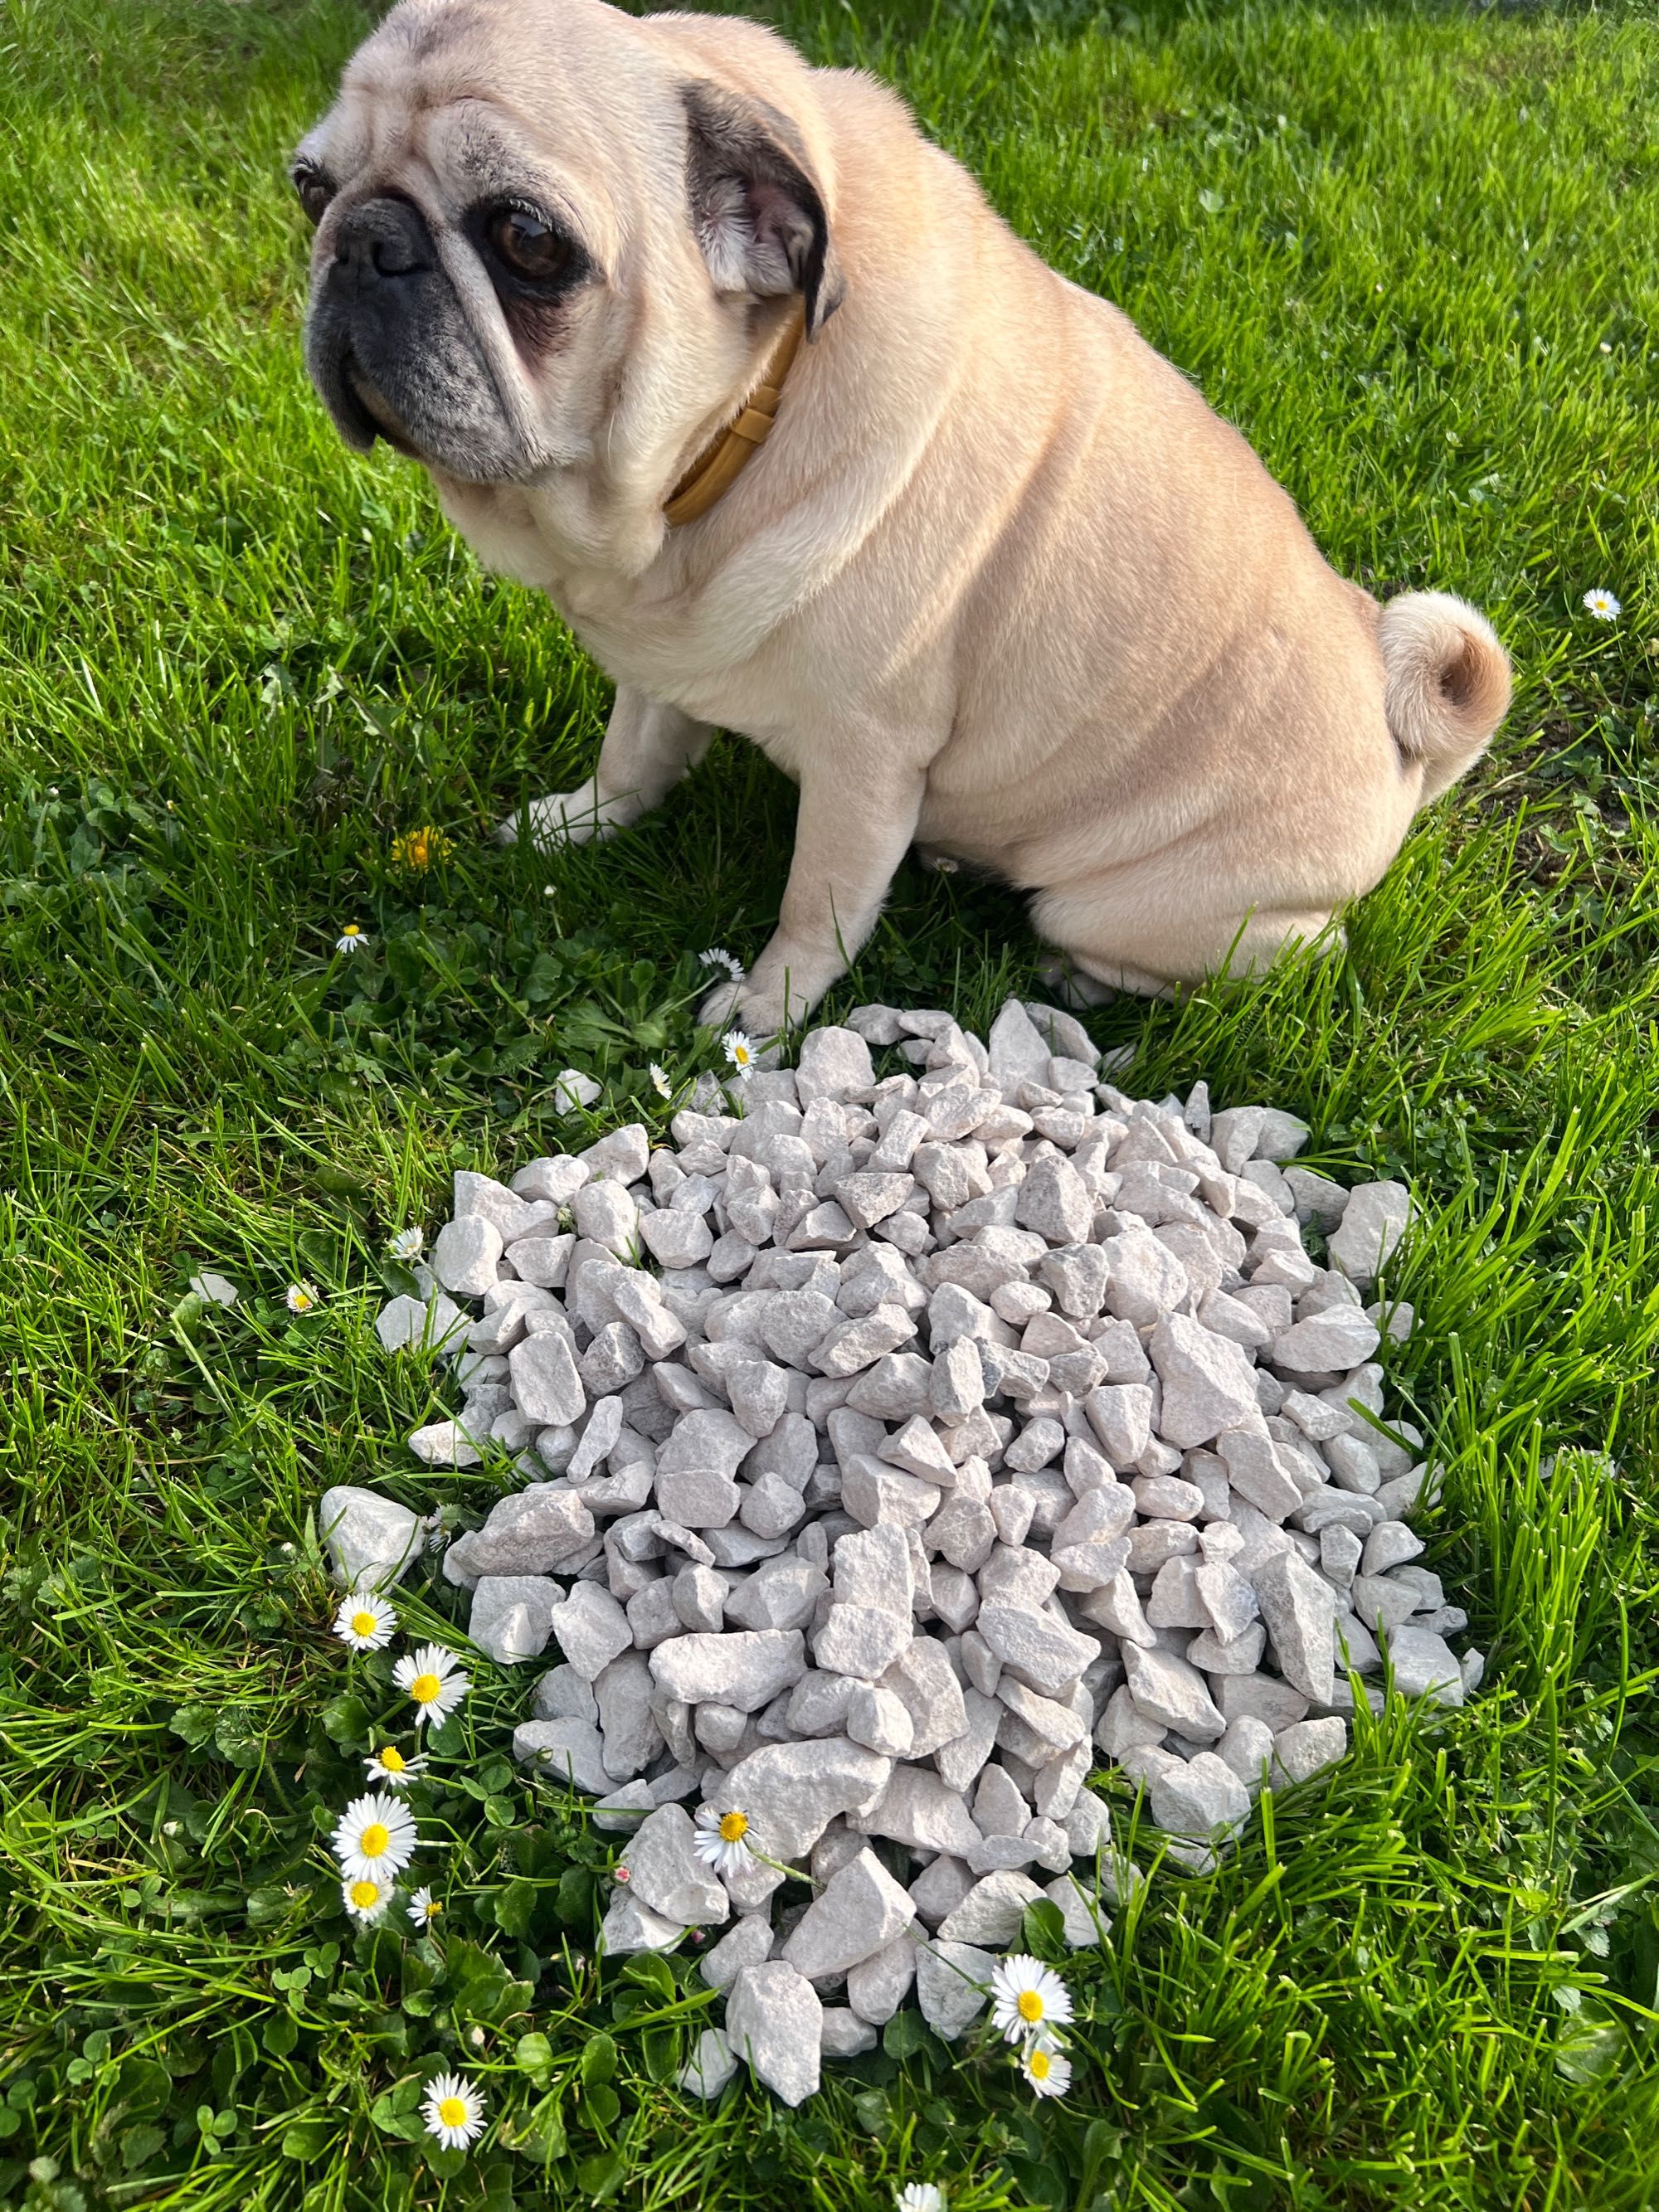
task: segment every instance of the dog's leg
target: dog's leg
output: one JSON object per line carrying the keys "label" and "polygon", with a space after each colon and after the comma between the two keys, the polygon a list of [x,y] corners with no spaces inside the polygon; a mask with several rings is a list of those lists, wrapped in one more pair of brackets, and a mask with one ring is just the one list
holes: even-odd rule
{"label": "dog's leg", "polygon": [[757,1039],[768,1039],[805,1015],[843,974],[873,929],[890,880],[914,838],[923,792],[923,778],[860,761],[855,767],[843,762],[837,775],[822,769],[802,783],[792,866],[776,931],[750,973],[740,985],[724,985],[703,1002],[701,1018],[720,1028],[735,1023]]}
{"label": "dog's leg", "polygon": [[702,759],[714,735],[711,726],[695,721],[674,707],[657,702],[629,687],[619,687],[594,775],[573,792],[544,796],[500,823],[496,841],[509,845],[525,835],[540,848],[605,837],[633,823],[659,802],[687,771]]}

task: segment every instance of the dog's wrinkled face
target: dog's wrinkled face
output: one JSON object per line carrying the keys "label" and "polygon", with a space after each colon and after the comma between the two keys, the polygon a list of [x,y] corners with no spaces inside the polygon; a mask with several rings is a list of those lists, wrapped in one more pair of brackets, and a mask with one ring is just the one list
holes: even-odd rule
{"label": "dog's wrinkled face", "polygon": [[312,377],[347,442],[366,449],[379,435],[461,484],[531,483],[614,447],[621,386],[639,368],[647,393],[624,442],[672,446],[710,403],[743,302],[804,290],[814,327],[834,307],[837,284],[821,197],[781,116],[688,75],[644,25],[578,0],[403,0],[349,64],[336,106],[296,151],[292,173],[302,207],[316,227],[306,351]]}

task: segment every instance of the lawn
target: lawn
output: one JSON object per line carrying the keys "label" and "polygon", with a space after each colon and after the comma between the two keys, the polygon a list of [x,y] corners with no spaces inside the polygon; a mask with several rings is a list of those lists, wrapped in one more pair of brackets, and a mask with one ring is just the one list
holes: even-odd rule
{"label": "lawn", "polygon": [[[890,78],[1011,221],[1065,272],[1117,300],[1253,440],[1345,571],[1384,592],[1423,584],[1467,592],[1513,651],[1516,708],[1489,761],[1419,825],[1336,963],[1279,972],[1250,994],[1117,1005],[1090,1018],[1153,1094],[1206,1077],[1218,1103],[1271,1101],[1314,1128],[1310,1159],[1334,1174],[1407,1176],[1425,1210],[1395,1287],[1420,1319],[1396,1363],[1397,1401],[1433,1438],[1448,1474],[1427,1559],[1468,1608],[1486,1686],[1466,1711],[1365,1726],[1346,1762],[1253,1823],[1214,1876],[1163,1863],[1111,1943],[1068,1968],[1082,2014],[1073,2096],[1036,2111],[1006,2065],[945,2047],[911,2020],[796,2115],[738,2087],[713,2109],[672,2085],[707,1999],[694,1960],[596,1967],[591,1958],[615,1840],[496,1758],[529,1682],[482,1662],[432,1819],[453,1845],[442,1945],[349,1935],[322,1830],[360,1773],[364,1733],[388,1692],[328,1634],[328,1588],[308,1518],[321,1486],[360,1480],[476,1520],[497,1493],[489,1470],[433,1480],[401,1440],[446,1386],[372,1329],[388,1243],[410,1221],[439,1225],[456,1164],[496,1167],[628,1118],[657,1119],[646,1063],[712,1066],[695,951],[716,941],[752,957],[781,896],[792,803],[787,785],[734,739],[656,817],[605,848],[547,859],[490,847],[488,825],[527,793],[574,783],[591,764],[608,703],[543,603],[487,579],[439,518],[422,478],[389,456],[351,457],[304,380],[298,343],[306,239],[283,169],[370,13],[341,0],[9,0],[0,18],[0,2207],[625,2206],[887,2212],[896,2185],[927,2179],[954,2207],[1634,2207],[1652,2203],[1659,2127],[1655,956],[1659,955],[1659,29],[1636,13],[1291,4],[910,8],[781,3],[772,16],[817,59],[858,62]],[[1030,980],[1037,952],[1018,901],[906,866],[885,917],[830,1012],[866,1000],[950,1006],[971,1027]],[[428,2157],[412,2112],[433,2063],[465,2061],[497,2124],[472,2159]],[[417,1575],[405,1619],[453,1636],[456,1592]],[[590,1067],[606,1086],[592,1116],[559,1117],[552,1079]],[[400,832],[435,825],[453,855],[423,872],[398,864]],[[204,1264],[244,1287],[228,1315],[198,1310],[187,1279]],[[283,1287],[303,1275],[324,1291],[295,1322]],[[1581,600],[1606,586],[1624,603],[1599,623]]]}

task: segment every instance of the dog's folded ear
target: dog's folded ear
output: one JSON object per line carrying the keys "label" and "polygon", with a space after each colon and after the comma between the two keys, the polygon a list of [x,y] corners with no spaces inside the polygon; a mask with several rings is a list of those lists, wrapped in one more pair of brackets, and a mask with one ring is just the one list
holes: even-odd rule
{"label": "dog's folded ear", "polygon": [[683,90],[688,124],[688,185],[692,220],[700,246],[718,290],[771,298],[799,290],[805,302],[806,337],[815,338],[846,291],[820,191],[799,132],[789,118],[763,101],[744,98],[700,80]]}

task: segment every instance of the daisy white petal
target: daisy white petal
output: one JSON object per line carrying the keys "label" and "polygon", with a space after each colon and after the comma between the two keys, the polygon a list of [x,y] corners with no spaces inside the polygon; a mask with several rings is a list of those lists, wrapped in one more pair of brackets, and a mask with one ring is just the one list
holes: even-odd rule
{"label": "daisy white petal", "polygon": [[422,2111],[426,2130],[446,2149],[468,2149],[484,2129],[484,2099],[482,2092],[465,2077],[453,2074],[439,2075],[428,2081]]}
{"label": "daisy white petal", "polygon": [[423,1230],[415,1224],[404,1230],[391,1240],[389,1249],[391,1256],[399,1261],[411,1261],[420,1257],[424,1247]]}
{"label": "daisy white petal", "polygon": [[429,1887],[423,1886],[414,1891],[406,1909],[408,1917],[414,1925],[421,1929],[428,1928],[442,1911],[442,1902],[434,1897]]}
{"label": "daisy white petal", "polygon": [[398,1626],[398,1615],[375,1589],[360,1589],[349,1594],[341,1604],[333,1622],[334,1632],[354,1650],[363,1651],[385,1648]]}
{"label": "daisy white petal", "polygon": [[387,1744],[366,1759],[366,1768],[369,1778],[393,1789],[405,1788],[423,1773],[428,1762],[426,1754],[405,1755],[394,1746]]}
{"label": "daisy white petal", "polygon": [[418,1722],[441,1721],[461,1703],[470,1686],[470,1678],[459,1668],[454,1656],[442,1647],[427,1644],[400,1658],[394,1665],[393,1680],[416,1704]]}
{"label": "daisy white petal", "polygon": [[368,1877],[387,1886],[411,1859],[418,1839],[414,1819],[408,1808],[395,1796],[381,1792],[371,1792],[353,1802],[337,1823],[331,1844],[348,1881]]}
{"label": "daisy white petal", "polygon": [[1583,604],[1588,611],[1598,620],[1611,622],[1616,620],[1622,612],[1622,604],[1612,592],[1605,587],[1595,587],[1583,593]]}
{"label": "daisy white petal", "polygon": [[367,1924],[374,1923],[381,1917],[391,1901],[392,1892],[389,1881],[376,1879],[370,1875],[354,1877],[349,1876],[342,1881],[342,1901],[347,1911],[355,1918]]}
{"label": "daisy white petal", "polygon": [[700,1858],[719,1874],[732,1876],[742,1869],[755,1844],[747,1814],[735,1808],[720,1814],[706,1804],[699,1808],[695,1817],[694,1849]]}
{"label": "daisy white petal", "polygon": [[306,1280],[298,1280],[289,1284],[285,1294],[285,1301],[290,1313],[299,1316],[313,1311],[320,1303],[320,1296],[314,1285]]}
{"label": "daisy white petal", "polygon": [[753,1042],[743,1032],[734,1029],[726,1034],[722,1041],[725,1055],[740,1078],[746,1079],[755,1066]]}
{"label": "daisy white petal", "polygon": [[723,969],[734,982],[742,982],[745,972],[741,963],[724,947],[715,946],[708,949],[699,955],[700,963],[707,967],[719,967]]}
{"label": "daisy white petal", "polygon": [[351,954],[367,948],[369,939],[359,925],[353,923],[345,926],[336,941],[335,950],[341,954]]}
{"label": "daisy white petal", "polygon": [[1021,2055],[1020,2065],[1027,2081],[1036,2095],[1042,2098],[1063,2096],[1070,2087],[1073,2069],[1069,2057],[1052,2044],[1039,2037],[1032,2039]]}
{"label": "daisy white petal", "polygon": [[1017,2041],[1070,2021],[1073,2011],[1068,1990],[1058,1974],[1030,1954],[1015,1954],[997,1961],[991,1978],[992,2007],[994,2025],[1008,2041]]}
{"label": "daisy white petal", "polygon": [[665,1101],[672,1097],[672,1085],[665,1069],[659,1063],[653,1061],[648,1064],[649,1077],[653,1089]]}
{"label": "daisy white petal", "polygon": [[896,2212],[948,2212],[945,2191],[936,2185],[929,2183],[911,2183],[895,2194]]}

